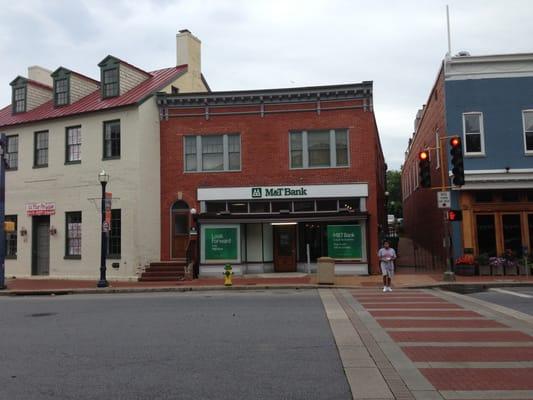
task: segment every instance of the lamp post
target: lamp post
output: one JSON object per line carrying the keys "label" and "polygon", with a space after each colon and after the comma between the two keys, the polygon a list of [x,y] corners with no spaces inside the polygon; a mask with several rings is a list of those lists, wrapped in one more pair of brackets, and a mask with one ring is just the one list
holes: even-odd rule
{"label": "lamp post", "polygon": [[100,279],[97,284],[97,287],[101,288],[108,287],[108,283],[106,277],[106,264],[107,242],[106,238],[107,234],[107,229],[105,229],[105,216],[106,204],[105,191],[106,185],[109,180],[109,175],[103,170],[98,174],[98,179],[100,183],[102,188],[101,209],[101,252],[100,275]]}
{"label": "lamp post", "polygon": [[198,220],[198,213],[197,209],[193,208],[190,211],[192,219],[194,223],[196,231],[196,240],[195,257],[193,271],[193,279],[197,278],[199,273],[199,271],[197,267],[198,261],[200,257],[201,246],[200,241],[201,240],[200,235],[200,224]]}

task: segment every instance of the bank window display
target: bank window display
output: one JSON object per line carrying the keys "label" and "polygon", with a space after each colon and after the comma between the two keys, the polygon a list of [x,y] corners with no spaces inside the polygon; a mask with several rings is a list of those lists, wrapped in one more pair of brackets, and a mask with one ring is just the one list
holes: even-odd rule
{"label": "bank window display", "polygon": [[81,250],[82,232],[81,228],[82,220],[82,212],[66,212],[66,251],[65,258],[81,258]]}
{"label": "bank window display", "polygon": [[108,252],[107,257],[116,259],[121,257],[121,209],[111,209],[111,220],[110,229],[108,237],[108,243],[107,250]]}
{"label": "bank window display", "polygon": [[533,154],[533,110],[523,112],[524,135],[525,151],[529,154]]}
{"label": "bank window display", "polygon": [[6,258],[11,259],[17,259],[17,228],[18,230],[17,221],[17,215],[5,215],[5,222],[13,222],[15,228],[13,232],[6,232],[5,234]]}
{"label": "bank window display", "polygon": [[290,156],[290,168],[294,169],[301,168],[321,168],[344,167],[349,165],[348,136],[348,131],[344,129],[318,130],[312,131],[290,132],[289,148]]}
{"label": "bank window display", "polygon": [[484,155],[485,152],[484,147],[484,140],[483,117],[483,113],[463,113],[463,126],[465,149],[465,155]]}
{"label": "bank window display", "polygon": [[239,134],[230,134],[228,135],[219,135],[187,136],[184,137],[184,168],[186,172],[234,171],[240,170],[241,166],[241,147]]}
{"label": "bank window display", "polygon": [[116,159],[120,158],[121,149],[120,128],[120,120],[115,120],[113,121],[108,121],[104,122],[104,159]]}
{"label": "bank window display", "polygon": [[34,167],[44,167],[48,166],[48,131],[41,131],[39,132],[35,132],[34,141]]}
{"label": "bank window display", "polygon": [[241,242],[240,229],[240,225],[202,225],[201,237],[204,239],[201,242],[201,253],[202,263],[210,263],[219,264],[230,263],[238,263],[241,261],[240,250]]}
{"label": "bank window display", "polygon": [[70,127],[66,128],[66,163],[77,163],[81,162],[81,126],[74,127]]}
{"label": "bank window display", "polygon": [[6,145],[7,150],[6,154],[7,170],[14,170],[18,169],[18,135],[14,135],[6,137],[7,143],[7,147]]}

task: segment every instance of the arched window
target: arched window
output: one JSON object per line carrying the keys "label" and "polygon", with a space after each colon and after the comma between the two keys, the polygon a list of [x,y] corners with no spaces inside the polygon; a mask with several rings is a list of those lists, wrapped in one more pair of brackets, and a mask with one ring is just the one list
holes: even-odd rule
{"label": "arched window", "polygon": [[172,205],[172,211],[185,211],[189,210],[189,206],[188,205],[185,201],[179,200]]}

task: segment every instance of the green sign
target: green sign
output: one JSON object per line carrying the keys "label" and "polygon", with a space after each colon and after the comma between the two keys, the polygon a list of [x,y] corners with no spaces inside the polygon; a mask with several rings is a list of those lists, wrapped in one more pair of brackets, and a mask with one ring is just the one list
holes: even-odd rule
{"label": "green sign", "polygon": [[236,227],[224,227],[208,228],[206,227],[204,232],[205,258],[207,260],[236,260],[238,257],[238,236]]}
{"label": "green sign", "polygon": [[357,259],[362,258],[362,250],[361,229],[361,225],[328,225],[327,230],[328,254],[329,257],[341,259]]}

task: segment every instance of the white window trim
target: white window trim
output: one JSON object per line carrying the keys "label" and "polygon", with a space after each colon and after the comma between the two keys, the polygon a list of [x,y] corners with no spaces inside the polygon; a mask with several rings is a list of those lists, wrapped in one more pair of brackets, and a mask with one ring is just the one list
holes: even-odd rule
{"label": "white window trim", "polygon": [[523,133],[524,147],[525,155],[533,155],[533,148],[532,150],[528,150],[527,148],[526,135],[526,130],[525,117],[526,113],[531,113],[533,116],[533,109],[522,110]]}
{"label": "white window trim", "polygon": [[[308,132],[311,132],[307,130],[297,131],[290,131],[289,134],[288,150],[289,156],[289,170],[325,169],[346,168],[350,168],[351,163],[350,148],[350,129],[338,128],[336,129],[329,129],[330,137],[329,143],[330,145],[330,166],[309,166]],[[291,133],[302,133],[302,167],[292,167],[291,162]],[[347,165],[337,165],[336,154],[336,132],[344,130],[347,132]]]}
{"label": "white window trim", "polygon": [[[237,132],[233,133],[199,135],[189,134],[183,135],[182,145],[183,147],[183,173],[225,173],[242,172],[242,145],[241,134]],[[222,136],[223,140],[223,170],[204,170],[202,163],[202,146],[201,141],[203,136]],[[229,135],[238,135],[239,139],[239,169],[229,169]],[[186,168],[186,137],[196,137],[196,170],[188,171]]]}
{"label": "white window trim", "polygon": [[[462,114],[463,130],[463,153],[465,157],[482,157],[486,156],[485,152],[484,129],[484,120],[482,112],[467,112]],[[468,115],[480,115],[480,134],[481,152],[467,152],[466,135],[466,131],[465,116]]]}

